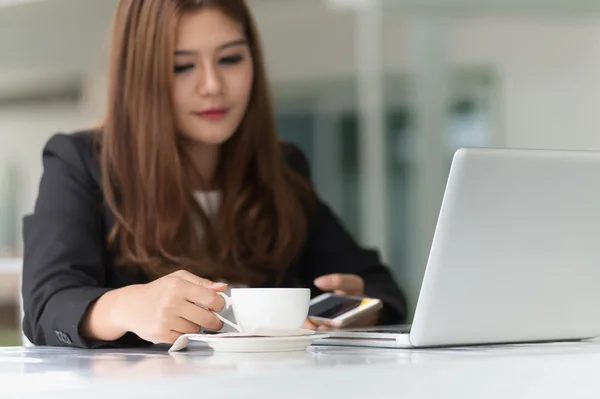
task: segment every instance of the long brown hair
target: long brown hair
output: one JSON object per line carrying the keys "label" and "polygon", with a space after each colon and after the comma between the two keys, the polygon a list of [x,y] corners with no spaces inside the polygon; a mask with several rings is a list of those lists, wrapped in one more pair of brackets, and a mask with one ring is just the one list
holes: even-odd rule
{"label": "long brown hair", "polygon": [[[108,110],[101,131],[101,165],[105,197],[116,218],[116,223],[109,236],[109,243],[116,248],[119,264],[140,267],[153,279],[184,268],[202,277],[258,285],[270,274],[284,270],[299,252],[307,236],[307,215],[314,200],[312,189],[306,181],[286,166],[277,138],[273,112],[258,34],[244,0],[120,0],[115,14],[109,74]],[[180,17],[203,7],[216,7],[243,26],[254,62],[254,80],[247,112],[235,134],[222,147],[218,172],[222,201],[215,220],[211,221],[195,201],[189,181],[192,173],[176,129],[171,92],[173,75],[176,26]],[[201,223],[201,238],[196,223]]]}

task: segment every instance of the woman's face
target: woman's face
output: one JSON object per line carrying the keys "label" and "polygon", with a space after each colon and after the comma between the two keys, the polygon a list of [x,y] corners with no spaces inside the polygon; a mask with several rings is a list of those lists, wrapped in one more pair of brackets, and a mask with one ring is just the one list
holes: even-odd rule
{"label": "woman's face", "polygon": [[229,139],[237,129],[246,112],[253,81],[253,70],[252,55],[240,24],[217,9],[205,8],[199,11],[185,15],[181,18],[177,31],[176,38],[173,95],[177,128],[185,137],[199,144],[210,145],[219,145]]}

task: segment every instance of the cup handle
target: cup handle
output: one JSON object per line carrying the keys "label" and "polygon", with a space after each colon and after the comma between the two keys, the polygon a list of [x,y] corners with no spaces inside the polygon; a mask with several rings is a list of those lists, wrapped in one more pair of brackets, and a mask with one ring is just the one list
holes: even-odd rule
{"label": "cup handle", "polygon": [[[219,320],[240,332],[240,333],[243,332],[241,328],[236,324],[227,319],[216,312],[212,311]],[[221,292],[217,292],[217,295],[221,296],[224,300],[225,304],[223,309],[229,309],[231,306],[232,302],[230,297],[229,297],[225,294]]]}
{"label": "cup handle", "polygon": [[224,304],[224,309],[228,309],[231,307],[232,301],[230,297],[225,294],[221,292],[217,292],[216,294],[222,297],[224,300],[225,306]]}

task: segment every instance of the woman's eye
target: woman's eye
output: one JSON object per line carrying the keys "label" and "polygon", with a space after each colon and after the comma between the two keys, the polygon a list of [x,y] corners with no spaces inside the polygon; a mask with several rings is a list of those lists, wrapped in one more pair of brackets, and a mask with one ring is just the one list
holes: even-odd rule
{"label": "woman's eye", "polygon": [[219,63],[222,64],[229,65],[236,64],[242,61],[243,57],[240,55],[231,55],[233,56],[229,56],[223,57],[219,59]]}
{"label": "woman's eye", "polygon": [[180,65],[176,65],[174,69],[174,71],[177,75],[177,73],[181,73],[191,69],[194,68],[194,64],[184,64]]}

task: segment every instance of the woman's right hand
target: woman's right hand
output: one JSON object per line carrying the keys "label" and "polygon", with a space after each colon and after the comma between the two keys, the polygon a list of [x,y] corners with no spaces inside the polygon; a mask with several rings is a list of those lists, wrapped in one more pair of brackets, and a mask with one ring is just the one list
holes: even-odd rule
{"label": "woman's right hand", "polygon": [[89,338],[113,340],[130,331],[147,341],[154,343],[173,343],[180,335],[188,333],[199,333],[201,326],[213,330],[220,330],[223,324],[210,310],[218,312],[224,308],[224,300],[216,293],[225,290],[226,284],[216,283],[196,276],[186,271],[177,271],[147,284],[131,286],[109,292],[100,298],[91,308],[84,326],[84,331]]}

